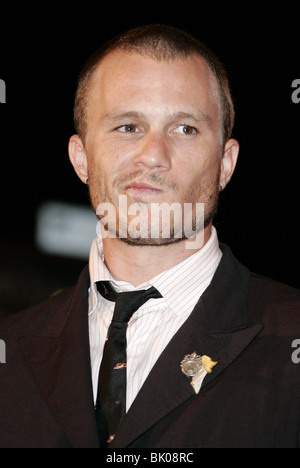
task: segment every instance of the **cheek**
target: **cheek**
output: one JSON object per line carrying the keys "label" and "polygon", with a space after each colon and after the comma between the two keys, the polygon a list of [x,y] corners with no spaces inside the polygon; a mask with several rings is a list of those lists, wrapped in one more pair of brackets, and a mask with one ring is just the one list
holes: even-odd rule
{"label": "cheek", "polygon": [[111,186],[116,177],[124,170],[124,166],[126,169],[126,161],[124,157],[122,157],[122,148],[117,148],[111,141],[107,141],[104,137],[94,143],[90,150],[89,154],[91,155],[89,166],[90,171],[95,173],[99,178],[104,179],[107,186]]}
{"label": "cheek", "polygon": [[98,207],[100,203],[110,203],[115,204],[118,200],[118,195],[116,189],[116,182],[119,172],[118,165],[113,156],[107,158],[107,154],[98,154],[97,156],[90,159],[88,167],[89,175],[89,190],[91,202],[94,209]]}
{"label": "cheek", "polygon": [[89,160],[88,168],[89,182],[89,191],[92,204],[94,208],[100,203],[104,200],[106,191],[107,191],[106,186],[106,179],[105,170],[101,163],[100,165],[98,157],[97,159],[93,159]]}
{"label": "cheek", "polygon": [[193,166],[189,164],[188,168],[189,170],[185,177],[183,176],[181,180],[185,180],[186,192],[186,197],[188,197],[192,200],[194,200],[200,196],[201,197],[209,194],[215,191],[219,184],[220,171],[221,165],[219,158],[213,159],[206,159],[200,168],[198,163]]}

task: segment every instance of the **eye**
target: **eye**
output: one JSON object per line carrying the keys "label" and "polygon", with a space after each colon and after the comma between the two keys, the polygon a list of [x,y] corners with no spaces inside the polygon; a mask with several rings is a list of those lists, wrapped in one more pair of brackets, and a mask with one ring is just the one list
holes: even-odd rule
{"label": "eye", "polygon": [[187,125],[181,125],[177,127],[174,132],[177,133],[179,133],[185,135],[191,135],[196,134],[198,133],[197,129],[191,126]]}
{"label": "eye", "polygon": [[137,125],[133,124],[128,124],[121,126],[116,129],[117,130],[120,132],[125,133],[133,133],[137,132]]}

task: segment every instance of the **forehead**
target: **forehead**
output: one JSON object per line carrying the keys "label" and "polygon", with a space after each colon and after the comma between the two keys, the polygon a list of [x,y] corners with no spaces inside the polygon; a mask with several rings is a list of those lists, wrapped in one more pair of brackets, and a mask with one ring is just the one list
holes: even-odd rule
{"label": "forehead", "polygon": [[177,58],[167,61],[161,61],[139,54],[118,50],[111,53],[104,58],[94,73],[92,78],[89,92],[88,115],[92,117],[109,112],[121,107],[125,110],[133,110],[147,112],[163,111],[174,112],[182,112],[191,110],[198,111],[203,111],[210,114],[212,119],[218,119],[220,111],[219,106],[219,94],[216,79],[203,58],[195,55]]}

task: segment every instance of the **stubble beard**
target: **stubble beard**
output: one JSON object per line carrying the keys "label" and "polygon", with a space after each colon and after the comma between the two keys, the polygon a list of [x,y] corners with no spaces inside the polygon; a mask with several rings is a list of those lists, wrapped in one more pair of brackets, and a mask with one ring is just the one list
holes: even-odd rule
{"label": "stubble beard", "polygon": [[[119,213],[118,205],[114,200],[113,192],[115,188],[123,186],[133,180],[141,173],[133,173],[116,180],[113,184],[112,190],[105,186],[103,179],[99,176],[90,174],[89,181],[89,194],[92,207],[96,213],[100,204],[109,203],[115,207],[116,211],[116,219],[114,237],[131,246],[165,246],[185,241],[191,237],[183,228],[185,222],[183,218],[184,212],[184,203],[192,203],[192,211],[189,215],[189,223],[192,233],[198,232],[204,229],[212,223],[218,211],[219,201],[219,194],[220,166],[215,180],[201,183],[195,183],[190,187],[188,192],[185,197],[185,202],[181,203],[182,220],[176,223],[175,216],[171,217],[170,230],[166,238],[163,234],[162,218],[159,219],[159,237],[151,237],[151,203],[146,204],[137,199],[130,199],[127,195],[128,207],[133,203],[141,204],[141,208],[147,206],[147,211],[148,215],[145,220],[148,224],[147,235],[141,235],[138,237],[132,237],[128,229],[129,221],[128,213]],[[155,182],[156,186],[160,186],[165,189],[171,189],[175,192],[179,190],[176,185],[161,179],[160,174],[151,174],[147,179],[147,183]],[[204,203],[204,216],[198,217],[196,207],[197,203]],[[102,223],[104,230],[109,235],[109,226]],[[101,223],[103,218],[98,216]],[[140,232],[145,234],[145,230]]]}

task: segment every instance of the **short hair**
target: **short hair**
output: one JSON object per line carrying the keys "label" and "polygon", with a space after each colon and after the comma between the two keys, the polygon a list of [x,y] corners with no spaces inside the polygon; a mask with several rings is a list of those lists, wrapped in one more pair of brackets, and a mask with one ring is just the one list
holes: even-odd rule
{"label": "short hair", "polygon": [[168,61],[180,57],[187,57],[195,54],[202,57],[206,62],[210,69],[216,79],[220,100],[220,107],[222,119],[222,137],[223,145],[231,136],[234,123],[235,112],[228,79],[226,71],[223,65],[213,52],[204,44],[189,34],[182,30],[171,26],[156,24],[157,25],[147,25],[130,30],[106,42],[88,59],[79,76],[74,108],[74,120],[75,128],[80,137],[85,140],[87,132],[87,115],[88,95],[93,74],[103,59],[110,53],[116,50],[123,50],[130,53],[138,53],[145,56],[149,56],[154,59],[160,61]]}

